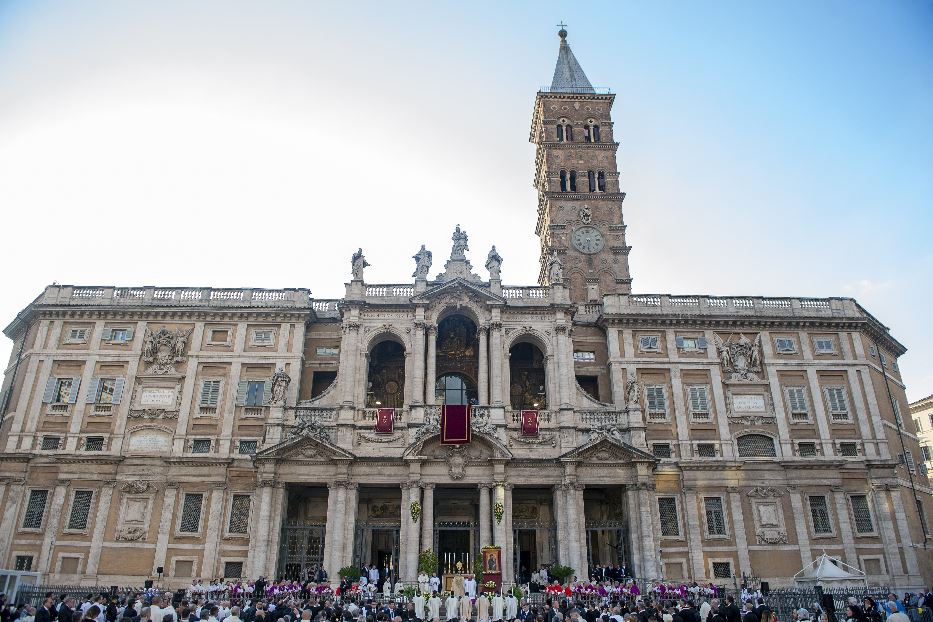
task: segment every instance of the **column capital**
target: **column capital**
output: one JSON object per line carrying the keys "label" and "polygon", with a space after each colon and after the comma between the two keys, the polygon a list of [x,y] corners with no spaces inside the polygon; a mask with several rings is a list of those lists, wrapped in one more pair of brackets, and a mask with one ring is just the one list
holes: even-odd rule
{"label": "column capital", "polygon": [[259,481],[259,487],[262,488],[270,487],[275,487],[278,481],[274,478],[264,478]]}
{"label": "column capital", "polygon": [[433,490],[437,484],[433,483],[422,483],[421,485],[423,489],[428,490]]}
{"label": "column capital", "polygon": [[478,484],[477,485],[478,489],[482,490],[485,489],[491,489],[494,485],[486,482],[482,482]]}
{"label": "column capital", "polygon": [[477,330],[480,335],[485,335],[489,332],[490,327],[488,323],[484,323],[479,326]]}
{"label": "column capital", "polygon": [[429,335],[433,334],[437,332],[437,325],[433,323],[426,323],[425,328],[427,335]]}
{"label": "column capital", "polygon": [[491,321],[488,325],[489,329],[496,332],[501,331],[503,324],[501,321]]}

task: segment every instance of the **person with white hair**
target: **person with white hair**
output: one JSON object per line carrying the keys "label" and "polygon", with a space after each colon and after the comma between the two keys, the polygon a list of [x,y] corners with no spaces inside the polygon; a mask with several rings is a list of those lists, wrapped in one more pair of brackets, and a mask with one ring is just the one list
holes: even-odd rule
{"label": "person with white hair", "polygon": [[899,610],[897,601],[886,601],[886,610],[888,614],[886,618],[886,622],[910,622],[910,618],[906,614]]}

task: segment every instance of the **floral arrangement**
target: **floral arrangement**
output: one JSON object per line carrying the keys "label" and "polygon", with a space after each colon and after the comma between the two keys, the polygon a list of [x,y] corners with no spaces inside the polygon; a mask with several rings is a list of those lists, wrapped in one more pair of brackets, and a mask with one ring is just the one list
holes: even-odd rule
{"label": "floral arrangement", "polygon": [[497,501],[494,505],[493,511],[497,523],[501,523],[502,519],[504,515],[504,506],[502,502]]}
{"label": "floral arrangement", "polygon": [[497,587],[497,585],[495,581],[490,580],[484,583],[482,586],[488,590],[490,590],[494,591]]}
{"label": "floral arrangement", "polygon": [[417,523],[419,520],[422,510],[421,504],[417,501],[413,501],[410,506],[410,512],[412,520]]}

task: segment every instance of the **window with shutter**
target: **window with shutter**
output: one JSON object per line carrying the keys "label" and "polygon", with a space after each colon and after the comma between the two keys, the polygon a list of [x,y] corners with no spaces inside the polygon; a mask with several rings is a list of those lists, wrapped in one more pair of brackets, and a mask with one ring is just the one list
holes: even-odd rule
{"label": "window with shutter", "polygon": [[116,378],[100,378],[99,383],[96,402],[100,404],[113,404],[116,385]]}
{"label": "window with shutter", "polygon": [[708,387],[703,385],[688,386],[688,398],[691,416],[695,420],[709,420],[710,414],[708,391]]}
{"label": "window with shutter", "polygon": [[660,521],[661,535],[665,537],[676,537],[680,536],[679,523],[676,498],[672,497],[660,497],[658,500],[658,506]]}
{"label": "window with shutter", "polygon": [[23,529],[39,529],[42,527],[49,491],[42,489],[34,489],[30,491],[22,526]]}
{"label": "window with shutter", "polygon": [[200,406],[212,407],[216,407],[218,403],[220,391],[221,380],[203,380],[200,395]]}
{"label": "window with shutter", "polygon": [[268,329],[264,329],[260,330],[254,330],[252,334],[252,344],[258,346],[268,346],[273,345],[274,335],[273,331]]}
{"label": "window with shutter", "polygon": [[244,494],[235,494],[232,499],[228,530],[232,534],[247,534],[248,528],[251,496]]}
{"label": "window with shutter", "polygon": [[100,391],[100,387],[101,379],[97,377],[92,377],[90,382],[86,396],[85,402],[92,404],[98,402],[98,395]]}
{"label": "window with shutter", "polygon": [[892,407],[895,421],[898,425],[902,425],[901,413],[898,401],[892,397]]}
{"label": "window with shutter", "polygon": [[246,386],[245,405],[248,406],[263,406],[263,397],[266,383],[262,381],[248,381]]}
{"label": "window with shutter", "polygon": [[182,533],[197,533],[200,529],[200,521],[203,502],[203,494],[199,493],[186,493],[183,499],[182,512],[178,531]]}
{"label": "window with shutter", "polygon": [[815,349],[817,354],[832,354],[835,352],[834,341],[832,338],[815,338],[814,343]]}
{"label": "window with shutter", "polygon": [[726,536],[725,518],[723,508],[723,502],[721,497],[704,497],[704,506],[706,519],[707,535],[712,536]]}
{"label": "window with shutter", "polygon": [[665,390],[663,385],[649,385],[645,387],[646,403],[646,407],[649,418],[654,419],[664,419],[667,415]]}
{"label": "window with shutter", "polygon": [[931,461],[931,451],[929,446],[925,445],[920,446],[922,456],[924,461]]}
{"label": "window with shutter", "polygon": [[786,387],[786,394],[789,408],[791,415],[792,422],[804,422],[809,420],[808,405],[806,397],[805,388],[798,386]]}
{"label": "window with shutter", "polygon": [[57,378],[56,381],[52,401],[54,403],[69,403],[73,385],[73,378]]}
{"label": "window with shutter", "polygon": [[639,347],[641,351],[655,352],[660,351],[660,337],[657,335],[644,335],[639,337]]}
{"label": "window with shutter", "polygon": [[809,496],[809,504],[814,534],[823,535],[832,534],[832,527],[830,519],[826,497],[821,495]]}
{"label": "window with shutter", "polygon": [[833,421],[843,421],[848,420],[848,411],[844,387],[826,387],[824,391],[828,405]]}
{"label": "window with shutter", "polygon": [[87,339],[88,328],[71,328],[68,332],[65,342],[70,344],[85,343]]}
{"label": "window with shutter", "polygon": [[124,392],[125,386],[125,378],[121,377],[115,379],[114,392],[113,390],[112,403],[116,405],[121,403]]}
{"label": "window with shutter", "polygon": [[850,495],[850,503],[852,510],[856,532],[862,534],[869,534],[874,532],[873,520],[867,496],[865,495]]}
{"label": "window with shutter", "polygon": [[90,509],[93,496],[93,492],[86,490],[77,490],[74,493],[68,525],[68,530],[79,530],[83,531],[87,528]]}

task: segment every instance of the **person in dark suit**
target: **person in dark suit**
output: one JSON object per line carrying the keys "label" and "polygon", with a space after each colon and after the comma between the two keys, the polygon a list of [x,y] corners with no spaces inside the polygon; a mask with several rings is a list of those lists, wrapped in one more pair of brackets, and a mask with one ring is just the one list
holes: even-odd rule
{"label": "person in dark suit", "polygon": [[741,613],[732,596],[726,596],[726,606],[723,608],[722,613],[727,622],[741,622]]}
{"label": "person in dark suit", "polygon": [[74,612],[75,600],[73,597],[67,597],[62,600],[61,606],[59,606],[57,618],[57,622],[72,622]]}
{"label": "person in dark suit", "polygon": [[43,601],[41,607],[37,609],[35,616],[35,622],[53,622],[57,620],[57,614],[54,610],[53,603],[53,598],[50,596],[46,596]]}
{"label": "person in dark suit", "polygon": [[760,622],[760,618],[758,616],[755,612],[754,607],[754,603],[751,599],[745,602],[745,612],[742,618],[742,622]]}
{"label": "person in dark suit", "polygon": [[531,610],[530,605],[527,601],[522,604],[521,609],[517,613],[517,618],[522,622],[533,622],[535,618],[534,614]]}

